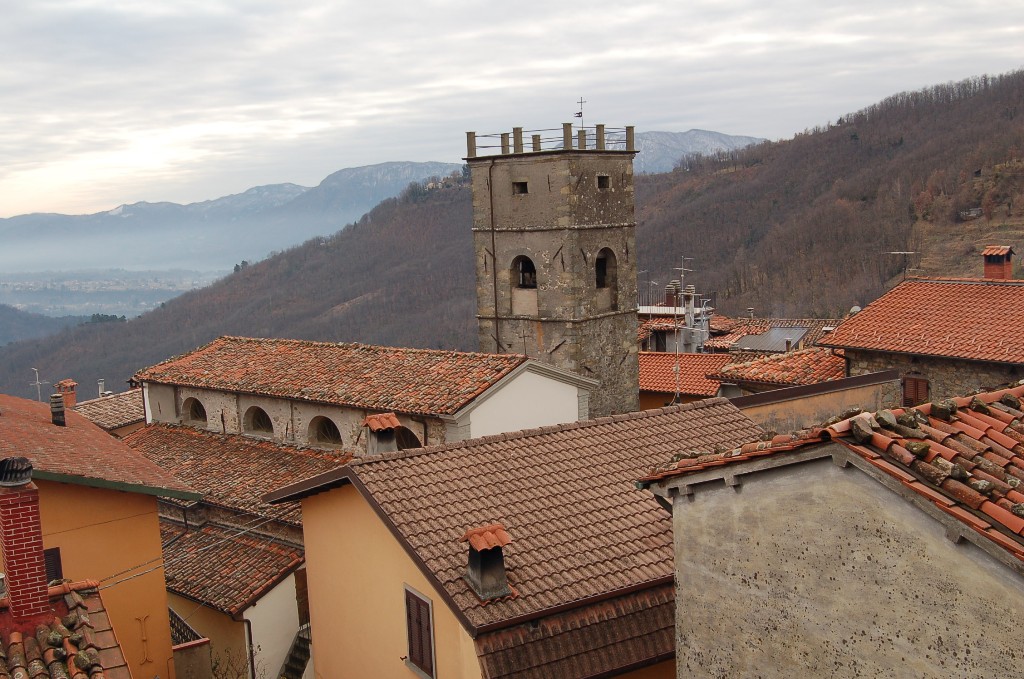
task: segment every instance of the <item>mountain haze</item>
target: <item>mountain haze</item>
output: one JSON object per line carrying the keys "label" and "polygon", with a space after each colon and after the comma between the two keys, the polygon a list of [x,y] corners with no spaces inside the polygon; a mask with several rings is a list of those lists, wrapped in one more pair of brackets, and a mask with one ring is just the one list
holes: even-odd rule
{"label": "mountain haze", "polygon": [[[1024,71],[993,78],[983,77],[902,94],[786,141],[765,143],[712,157],[690,157],[674,172],[637,176],[637,266],[658,290],[674,277],[682,255],[689,257],[687,278],[701,293],[716,295],[719,310],[736,315],[753,306],[757,315],[833,317],[872,300],[902,276],[903,261],[885,253],[912,249],[922,254],[908,264],[926,275],[980,275],[980,247],[990,242],[1024,246]],[[388,199],[350,227],[327,238],[318,238],[243,269],[204,289],[186,294],[128,323],[87,324],[39,341],[17,343],[0,350],[0,390],[28,397],[32,366],[39,367],[45,381],[71,377],[86,385],[104,377],[113,389],[138,369],[200,345],[222,334],[288,337],[463,349],[475,349],[475,307],[470,188],[458,181],[443,189],[412,185],[398,198]]]}

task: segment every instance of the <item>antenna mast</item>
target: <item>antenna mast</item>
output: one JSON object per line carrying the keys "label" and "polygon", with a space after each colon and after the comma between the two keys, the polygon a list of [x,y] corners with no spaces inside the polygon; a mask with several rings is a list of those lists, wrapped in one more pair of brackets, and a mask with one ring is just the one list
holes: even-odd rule
{"label": "antenna mast", "polygon": [[[673,324],[675,332],[675,362],[674,366],[675,380],[675,392],[673,400],[673,405],[679,405],[681,402],[681,365],[679,347],[680,349],[680,330],[678,320],[678,312],[680,300],[676,295],[673,311]],[[684,265],[687,260],[692,261],[692,258],[681,256],[681,266],[674,269],[680,272],[679,287],[680,294],[685,294],[684,291],[685,272],[693,272]]]}
{"label": "antenna mast", "polygon": [[36,386],[37,390],[37,401],[41,401],[41,386],[44,384],[51,384],[46,381],[40,381],[39,376],[39,372],[38,368],[33,367],[32,369],[35,374],[35,381],[27,384],[30,386]]}

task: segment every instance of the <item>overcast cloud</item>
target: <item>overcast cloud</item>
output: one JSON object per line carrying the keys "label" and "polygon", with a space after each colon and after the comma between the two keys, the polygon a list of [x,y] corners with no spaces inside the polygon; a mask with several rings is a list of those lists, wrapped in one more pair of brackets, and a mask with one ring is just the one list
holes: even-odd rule
{"label": "overcast cloud", "polygon": [[875,0],[844,3],[751,0],[666,2],[506,3],[460,0],[419,1],[265,0],[0,0],[0,216],[37,212],[90,213],[141,200],[191,202],[236,193],[255,185],[288,182],[312,186],[337,169],[393,160],[457,161],[464,153],[464,132],[556,127],[571,119],[580,95],[586,99],[585,122],[676,132],[695,128],[778,139],[839,117],[897,92],[977,75],[1003,73],[1024,66],[1024,3],[978,1],[906,3]]}

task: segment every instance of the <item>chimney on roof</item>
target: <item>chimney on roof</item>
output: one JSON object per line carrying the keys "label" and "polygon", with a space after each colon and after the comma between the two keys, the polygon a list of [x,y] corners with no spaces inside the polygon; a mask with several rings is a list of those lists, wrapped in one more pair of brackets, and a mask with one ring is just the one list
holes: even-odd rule
{"label": "chimney on roof", "polygon": [[1003,246],[989,245],[983,250],[984,268],[984,278],[989,279],[1013,279],[1013,274],[1012,257],[1014,252],[1011,246]]}
{"label": "chimney on roof", "polygon": [[2,554],[12,618],[19,629],[33,633],[37,623],[53,618],[49,602],[41,529],[38,488],[32,481],[32,465],[26,457],[0,459],[0,550]]}
{"label": "chimney on roof", "polygon": [[59,426],[66,426],[65,407],[65,403],[61,394],[51,394],[50,400],[51,418],[53,424]]}
{"label": "chimney on roof", "polygon": [[99,397],[103,398],[105,391],[105,379],[101,378],[98,381],[98,393]]}
{"label": "chimney on roof", "polygon": [[70,379],[65,379],[58,382],[54,385],[58,393],[62,396],[64,403],[64,407],[67,409],[73,408],[76,404],[77,400],[76,391],[77,383]]}
{"label": "chimney on roof", "polygon": [[507,578],[502,549],[513,541],[502,524],[497,523],[468,530],[460,541],[469,542],[469,558],[467,572],[464,577],[479,598],[484,601],[503,597],[512,594]]}

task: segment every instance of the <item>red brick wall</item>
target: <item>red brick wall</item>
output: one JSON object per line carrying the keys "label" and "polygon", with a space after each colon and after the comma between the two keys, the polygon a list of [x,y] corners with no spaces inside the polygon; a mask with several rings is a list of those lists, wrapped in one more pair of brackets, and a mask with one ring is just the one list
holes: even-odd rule
{"label": "red brick wall", "polygon": [[48,613],[50,609],[46,579],[40,518],[38,488],[32,483],[15,488],[0,488],[0,548],[3,558],[12,615],[17,620]]}

